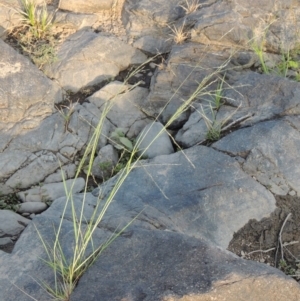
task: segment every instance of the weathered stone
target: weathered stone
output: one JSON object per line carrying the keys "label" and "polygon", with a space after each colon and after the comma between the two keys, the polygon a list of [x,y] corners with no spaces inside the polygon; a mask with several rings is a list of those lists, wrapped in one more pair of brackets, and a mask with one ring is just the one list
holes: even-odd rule
{"label": "weathered stone", "polygon": [[8,210],[0,210],[0,237],[11,237],[19,235],[29,223],[31,221],[27,219],[12,211]]}
{"label": "weathered stone", "polygon": [[18,150],[11,150],[10,152],[6,152],[0,153],[0,171],[1,169],[0,178],[2,180],[7,178],[10,176],[22,166],[32,155],[32,153],[26,151]]}
{"label": "weathered stone", "polygon": [[28,214],[35,213],[40,213],[47,209],[47,204],[42,202],[35,201],[33,202],[28,202],[22,203],[19,205],[18,206],[17,212],[22,214],[25,213],[30,213]]}
{"label": "weathered stone", "polygon": [[62,45],[58,51],[58,61],[44,68],[45,73],[51,78],[56,79],[64,89],[74,92],[79,91],[82,87],[98,84],[119,74],[119,72],[126,69],[132,65],[142,64],[147,58],[143,53],[113,36],[107,36],[103,34],[97,34],[91,31],[81,30],[68,38]]}
{"label": "weathered stone", "polygon": [[[141,212],[140,220],[144,219],[148,222],[139,225],[148,229],[166,229],[183,233],[200,238],[205,238],[217,245],[226,248],[234,233],[251,219],[259,220],[269,215],[275,208],[275,200],[272,194],[264,187],[258,183],[250,176],[245,173],[235,159],[206,147],[198,146],[170,155],[159,156],[150,161],[142,161],[138,168],[134,168],[114,198],[114,201],[107,210],[104,224],[109,228],[125,225],[136,213],[130,213],[130,207],[135,212]],[[115,183],[115,178],[102,185],[101,198],[111,191],[106,186],[110,182]]]}
{"label": "weathered stone", "polygon": [[53,103],[62,101],[62,92],[58,85],[51,81],[26,58],[21,55],[1,40],[0,41],[0,84],[1,88],[0,93],[0,130],[4,129],[8,129],[15,125],[17,122],[25,124],[33,119],[37,122],[42,120],[53,112]]}
{"label": "weathered stone", "polygon": [[18,193],[19,198],[24,202],[34,202],[53,201],[61,197],[66,195],[66,189],[69,193],[72,188],[72,193],[74,194],[82,191],[85,185],[85,180],[82,178],[78,178],[73,180],[67,180],[63,183],[64,182],[58,183],[44,184],[43,186],[34,188],[24,191]]}
{"label": "weathered stone", "polygon": [[146,35],[137,39],[133,44],[134,47],[142,50],[148,53],[153,54],[160,54],[170,52],[172,44],[172,40],[171,39],[167,40],[161,37],[162,36],[154,37],[150,35]]}
{"label": "weathered stone", "polygon": [[169,52],[172,43],[170,33],[172,33],[171,29],[166,24],[171,24],[178,19],[184,16],[184,11],[182,7],[180,7],[178,1],[174,0],[166,1],[156,1],[154,6],[151,1],[145,0],[139,1],[126,1],[124,7],[124,13],[122,14],[123,24],[124,22],[128,35],[135,38],[134,46],[145,51],[153,54]]}
{"label": "weathered stone", "polygon": [[[54,114],[44,119],[38,128],[18,135],[13,139],[7,141],[4,152],[0,153],[0,179],[5,182],[5,187],[1,189],[6,191],[17,186],[23,188],[27,188],[40,182],[49,181],[55,182],[62,181],[61,171],[60,166],[64,171],[67,180],[75,174],[75,166],[69,169],[63,165],[70,166],[70,162],[74,159],[75,155],[87,144],[93,133],[93,128],[96,127],[101,116],[101,111],[94,105],[89,103],[82,105],[77,105],[72,109],[68,123],[61,114],[70,114],[67,110],[64,113],[60,112]],[[102,128],[102,132],[99,138],[97,150],[106,145],[111,125],[109,121],[105,119]],[[52,180],[47,178],[55,172],[56,176],[52,175]],[[29,172],[32,177],[27,177]],[[46,149],[50,151],[42,151]]]}
{"label": "weathered stone", "polygon": [[107,179],[111,177],[113,172],[113,170],[116,165],[118,161],[118,154],[116,150],[112,145],[107,145],[100,149],[100,150],[98,154],[93,163],[92,169],[92,173],[93,175],[102,179]]}
{"label": "weathered stone", "polygon": [[60,3],[60,9],[72,11],[79,13],[96,13],[101,11],[102,10],[107,10],[111,9],[114,3],[114,0],[100,0],[102,1],[92,0],[87,1],[85,0],[61,0]]}
{"label": "weathered stone", "polygon": [[[203,239],[190,236],[186,234],[154,229],[152,230],[139,229],[133,224],[118,238],[101,255],[91,268],[83,275],[71,296],[71,301],[82,300],[98,300],[100,295],[103,300],[112,300],[122,298],[137,298],[142,294],[150,300],[178,300],[184,298],[191,301],[215,299],[227,301],[231,300],[238,301],[251,294],[254,301],[260,301],[262,296],[268,301],[280,301],[287,300],[296,301],[300,293],[299,284],[276,269],[250,261],[246,261],[209,243]],[[1,268],[0,281],[1,293],[5,301],[27,301],[28,297],[21,290],[33,297],[38,300],[47,300],[47,293],[44,288],[36,283],[37,280],[50,285],[54,285],[53,271],[41,259],[48,259],[39,234],[51,249],[55,236],[55,230],[59,225],[59,219],[54,216],[48,216],[47,211],[37,218],[27,227],[18,241],[11,255],[0,253],[0,262]],[[66,220],[62,223],[61,232],[61,246],[67,259],[72,257],[73,249],[72,222]],[[93,245],[97,246],[106,241],[111,236],[111,232],[100,228],[95,231]],[[130,265],[123,265],[128,258],[134,258]],[[171,286],[172,290],[161,285],[162,281]],[[142,283],[136,279],[145,279]],[[16,289],[14,284],[18,286],[22,290]],[[152,283],[151,290],[148,283]],[[80,203],[75,207],[80,208]],[[104,272],[106,277],[102,276]]]}
{"label": "weathered stone", "polygon": [[299,183],[300,175],[300,168],[297,162],[300,160],[298,150],[300,149],[299,116],[287,117],[280,120],[268,121],[259,123],[249,128],[241,129],[230,134],[212,145],[216,149],[237,156],[241,156],[245,158],[245,162],[242,166],[245,172],[254,177],[263,185],[270,189],[274,194],[285,195],[292,189],[300,195]]}
{"label": "weathered stone", "polygon": [[31,163],[15,172],[6,182],[6,185],[12,188],[27,188],[38,183],[43,181],[45,177],[52,173],[59,168],[59,158],[51,152],[44,151],[40,154],[36,155],[35,156]]}
{"label": "weathered stone", "polygon": [[56,24],[60,26],[69,27],[74,29],[79,30],[86,27],[92,27],[98,20],[98,16],[94,14],[84,14],[81,12],[80,14],[63,11],[57,11],[55,15],[55,20]]}
{"label": "weathered stone", "polygon": [[71,179],[75,177],[76,171],[77,168],[75,164],[69,164],[64,166],[63,166],[58,170],[54,173],[48,176],[44,181],[45,184],[52,183],[62,182],[63,180],[62,172],[64,176],[64,179]]}
{"label": "weathered stone", "polygon": [[242,116],[248,115],[251,117],[242,122],[243,125],[251,125],[260,121],[268,120],[277,116],[300,114],[299,98],[300,96],[300,84],[294,81],[287,80],[278,76],[272,76],[264,74],[260,74],[249,71],[245,74],[236,74],[235,89],[227,89],[223,92],[223,96],[227,104],[238,108],[232,119],[236,119]]}
{"label": "weathered stone", "polygon": [[153,122],[155,123],[148,124],[139,135],[137,138],[138,155],[143,155],[143,157],[151,159],[157,156],[162,155],[167,155],[173,153],[174,151],[170,138],[163,125],[158,122]]}
{"label": "weathered stone", "polygon": [[155,230],[151,231],[137,230],[129,232],[127,237],[120,237],[104,252],[90,269],[84,274],[69,300],[76,301],[87,300],[94,301],[99,300],[99,296],[104,300],[156,300],[177,301],[181,300],[190,301],[206,301],[210,300],[231,301],[249,300],[249,296],[255,301],[272,301],[297,300],[300,295],[300,289],[298,283],[273,268],[255,262],[245,261],[200,239],[196,239],[180,233]]}
{"label": "weathered stone", "polygon": [[2,247],[13,243],[12,239],[8,237],[2,237],[4,238],[0,238],[0,247]]}
{"label": "weathered stone", "polygon": [[[190,43],[185,45],[177,46],[173,47],[168,60],[167,64],[164,69],[157,72],[154,76],[150,89],[150,93],[148,99],[140,105],[148,115],[159,117],[163,124],[166,124],[179,108],[183,105],[185,101],[189,102],[201,99],[205,92],[204,89],[209,82],[215,79],[221,67],[226,61],[229,56],[226,52],[219,52],[212,54],[207,51],[207,47],[200,45]],[[178,128],[184,124],[189,117],[190,111],[188,106],[177,119],[170,126],[170,128]]]}
{"label": "weathered stone", "polygon": [[[101,126],[101,133],[98,141],[97,150],[98,151],[107,144],[108,139],[106,138],[108,137],[112,127],[112,125],[107,118],[104,118],[103,122]],[[94,103],[84,103],[83,106],[94,118],[91,121],[92,126],[97,127],[102,115],[102,110],[97,107]]]}
{"label": "weathered stone", "polygon": [[[1,273],[0,278],[1,296],[0,300],[11,300],[28,301],[28,296],[14,286],[15,284],[24,291],[38,300],[52,300],[44,288],[41,281],[46,281],[46,283],[53,284],[53,271],[40,259],[42,258],[46,260],[50,259],[45,256],[45,250],[39,237],[37,231],[38,230],[49,246],[53,246],[54,237],[53,226],[57,226],[58,221],[54,219],[51,220],[43,218],[43,222],[40,218],[35,218],[35,222],[30,224],[26,229],[26,233],[20,237],[15,246],[12,254],[7,254],[3,252],[0,252],[0,259]],[[64,225],[64,231],[67,226],[69,231],[72,226],[70,222],[66,222]],[[23,269],[19,269],[21,265]],[[46,232],[43,230],[47,228]]]}
{"label": "weathered stone", "polygon": [[[194,104],[195,110],[190,116],[187,122],[183,126],[176,134],[175,139],[182,147],[190,147],[196,145],[196,144],[205,140],[207,136],[209,130],[209,126],[210,126],[209,122],[213,120],[214,117],[211,109],[206,107],[206,108],[201,107],[200,105]],[[208,118],[208,120],[205,119]]]}
{"label": "weathered stone", "polygon": [[107,85],[87,99],[91,102],[91,103],[98,107],[100,111],[104,111],[106,102],[109,101],[112,106],[107,115],[107,119],[111,121],[115,127],[122,128],[125,133],[127,137],[131,138],[136,137],[145,126],[150,122],[146,115],[140,110],[140,103],[146,99],[148,95],[148,90],[140,87],[136,87],[130,91],[130,86],[126,86],[120,82],[116,81]]}

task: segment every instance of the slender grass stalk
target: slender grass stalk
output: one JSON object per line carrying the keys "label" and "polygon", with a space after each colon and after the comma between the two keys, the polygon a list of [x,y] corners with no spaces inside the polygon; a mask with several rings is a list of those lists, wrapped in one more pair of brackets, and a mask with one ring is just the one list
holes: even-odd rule
{"label": "slender grass stalk", "polygon": [[261,64],[263,73],[268,74],[269,74],[269,70],[266,65],[265,62],[263,48],[262,44],[260,45],[259,45],[255,43],[253,43],[252,46],[252,48],[256,55],[258,56],[260,63]]}

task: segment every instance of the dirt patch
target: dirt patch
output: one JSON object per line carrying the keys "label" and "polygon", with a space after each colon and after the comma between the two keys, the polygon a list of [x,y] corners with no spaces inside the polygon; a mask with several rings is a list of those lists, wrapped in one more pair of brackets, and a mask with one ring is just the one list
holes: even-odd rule
{"label": "dirt patch", "polygon": [[[300,198],[295,196],[276,196],[276,204],[278,208],[267,218],[262,219],[261,221],[251,220],[235,234],[229,245],[228,250],[244,258],[268,264],[268,265],[279,268],[289,275],[299,275],[294,277],[299,281],[300,277]],[[282,249],[279,239],[281,230],[281,235]],[[291,215],[287,218],[291,212]]]}

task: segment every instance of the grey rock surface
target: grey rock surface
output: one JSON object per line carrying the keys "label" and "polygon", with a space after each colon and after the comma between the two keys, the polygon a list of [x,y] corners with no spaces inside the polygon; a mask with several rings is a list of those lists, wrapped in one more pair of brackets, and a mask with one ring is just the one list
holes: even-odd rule
{"label": "grey rock surface", "polygon": [[122,15],[123,24],[125,25],[128,35],[134,38],[135,41],[134,46],[138,48],[153,54],[169,52],[170,51],[172,42],[170,38],[171,29],[166,26],[166,24],[171,24],[179,18],[183,17],[185,14],[183,9],[179,5],[178,1],[171,0],[169,1],[156,1],[154,6],[149,0],[144,0],[140,1],[126,1],[124,5],[124,12]]}
{"label": "grey rock surface", "polygon": [[278,120],[262,122],[248,128],[238,130],[228,135],[219,141],[213,144],[213,148],[225,152],[234,156],[240,156],[246,159],[242,166],[243,170],[250,175],[263,185],[269,188],[274,194],[285,195],[292,190],[296,191],[298,195],[300,194],[299,187],[299,181],[300,171],[298,163],[299,161],[299,155],[298,150],[300,146],[299,143],[300,136],[299,131],[299,116],[289,116]]}
{"label": "grey rock surface", "polygon": [[[149,211],[137,219],[109,248],[104,251],[96,262],[83,276],[71,296],[71,300],[98,300],[100,294],[103,300],[117,300],[121,298],[137,298],[142,295],[145,300],[172,300],[182,298],[193,301],[214,299],[221,300],[240,300],[251,293],[254,301],[259,301],[262,295],[268,296],[264,300],[284,300],[278,292],[278,288],[289,300],[296,301],[300,293],[299,285],[279,271],[270,267],[253,262],[244,260],[210,243],[204,239],[176,231],[166,231],[167,229],[140,227],[140,224],[148,224],[150,216]],[[40,283],[44,282],[50,285],[54,284],[53,272],[43,261],[47,256],[39,236],[52,247],[54,240],[54,230],[60,225],[56,210],[52,210],[55,216],[49,212],[54,204],[48,210],[38,217],[27,227],[18,241],[11,255],[0,252],[0,262],[1,266],[0,283],[3,301],[17,300],[22,301],[31,300],[24,292],[38,300],[50,300],[49,296]],[[67,215],[61,227],[61,245],[67,258],[72,257],[73,247],[72,223]],[[96,230],[94,237],[94,246],[105,242],[112,234],[110,227],[103,223]],[[90,213],[93,207],[87,204],[97,199],[88,193],[85,207],[90,207]],[[78,210],[81,206],[81,199],[77,197],[76,206]],[[63,207],[62,198],[55,203]],[[143,283],[134,279],[144,279]],[[15,284],[22,290],[16,289]],[[148,283],[152,283],[151,288]]]}
{"label": "grey rock surface", "polygon": [[[147,229],[159,229],[175,231],[199,238],[204,238],[221,247],[226,248],[234,233],[251,218],[259,220],[269,215],[275,208],[275,200],[273,195],[265,188],[244,172],[237,161],[229,156],[203,146],[199,146],[169,155],[159,156],[149,161],[142,161],[130,174],[114,198],[114,202],[109,207],[104,218],[108,228],[125,226],[137,213],[142,212],[138,219],[144,220],[148,222],[140,224]],[[116,177],[102,185],[101,198],[108,194],[110,185],[114,185]],[[55,202],[52,206],[59,206]]]}
{"label": "grey rock surface", "polygon": [[190,115],[188,120],[176,134],[175,139],[181,146],[185,148],[193,146],[200,142],[205,141],[208,133],[210,124],[209,125],[209,120],[213,120],[214,116],[212,110],[208,107],[203,107],[200,105],[194,104],[193,107],[195,108],[194,112]]}
{"label": "grey rock surface", "polygon": [[[86,144],[93,133],[93,127],[97,126],[100,118],[101,112],[97,107],[90,103],[81,105],[76,105],[73,110],[69,121],[67,125],[62,115],[58,112],[44,119],[38,128],[32,129],[9,140],[3,145],[4,151],[0,153],[0,180],[5,183],[0,191],[8,191],[13,188],[28,188],[45,180],[49,183],[51,180],[53,182],[62,181],[60,166],[65,173],[66,180],[74,176],[76,166],[72,165],[73,160]],[[109,132],[112,125],[108,120],[104,120],[102,135],[99,138],[97,150],[106,145]],[[68,114],[67,110],[64,114]]]}
{"label": "grey rock surface", "polygon": [[130,91],[130,85],[127,86],[118,81],[115,81],[110,83],[88,98],[91,103],[98,107],[101,112],[105,111],[106,102],[110,102],[112,106],[106,117],[111,122],[114,127],[122,128],[127,137],[131,138],[135,138],[140,132],[150,121],[140,108],[140,103],[144,102],[148,95],[148,90],[141,87],[136,87]]}
{"label": "grey rock surface", "polygon": [[56,155],[51,152],[42,151],[36,155],[32,155],[30,159],[29,164],[24,167],[17,170],[5,183],[6,186],[13,188],[27,188],[37,183],[42,182],[44,178],[48,175],[52,173],[59,168],[59,159]]}
{"label": "grey rock surface", "polygon": [[98,154],[93,163],[92,169],[92,173],[93,175],[102,179],[108,179],[112,176],[113,170],[117,163],[119,158],[116,149],[111,145],[107,145],[100,149],[100,150]]}
{"label": "grey rock surface", "polygon": [[[57,22],[60,26],[64,26],[72,28],[78,30],[87,27],[92,27],[98,20],[99,19],[97,15],[93,14],[87,14],[79,13],[81,14],[74,13],[67,11],[57,11],[55,15],[55,22]],[[70,1],[67,2],[70,3]]]}
{"label": "grey rock surface", "polygon": [[[108,250],[104,252],[94,266],[83,276],[71,297],[72,301],[86,300],[95,301],[101,296],[105,300],[152,300],[179,300],[198,301],[215,300],[238,301],[248,299],[250,294],[253,301],[259,301],[264,294],[264,301],[285,300],[283,295],[288,296],[289,300],[296,301],[300,294],[300,290],[298,284],[274,269],[254,262],[247,262],[200,239],[193,238],[183,234],[156,230],[152,231],[142,230],[134,230],[129,234],[115,241]],[[280,294],[274,293],[280,287]],[[111,262],[115,263],[112,268]]]}
{"label": "grey rock surface", "polygon": [[13,240],[11,238],[7,237],[2,237],[4,238],[0,238],[0,247],[3,247],[13,243]]}
{"label": "grey rock surface", "polygon": [[44,71],[50,78],[57,80],[64,89],[76,92],[86,86],[90,86],[101,83],[118,75],[120,71],[127,69],[129,66],[142,64],[147,58],[143,53],[113,36],[109,36],[102,34],[97,34],[93,31],[81,30],[70,36],[62,45],[58,51],[58,61],[49,66],[45,66]]}
{"label": "grey rock surface", "polygon": [[1,238],[18,236],[25,228],[29,223],[31,221],[12,211],[8,210],[0,210],[0,236]]}
{"label": "grey rock surface", "polygon": [[44,185],[27,190],[17,193],[18,197],[24,202],[38,202],[53,201],[61,197],[66,195],[66,189],[69,193],[72,189],[72,193],[77,193],[82,191],[85,185],[85,180],[82,178],[78,178],[73,180],[66,180],[65,182],[45,184]]}
{"label": "grey rock surface", "polygon": [[111,0],[103,0],[99,1],[95,0],[91,0],[87,1],[83,0],[61,0],[60,3],[60,9],[71,11],[79,13],[96,13],[102,10],[107,10],[111,9],[115,1]]}
{"label": "grey rock surface", "polygon": [[53,113],[53,103],[62,101],[62,92],[59,86],[55,83],[51,81],[26,58],[18,53],[12,48],[1,40],[0,41],[0,84],[1,88],[0,93],[0,136],[5,135],[5,133],[17,123],[23,128],[33,128],[39,124],[43,119]]}
{"label": "grey rock surface", "polygon": [[[151,83],[150,93],[146,101],[141,105],[144,111],[151,116],[159,117],[159,120],[165,125],[171,117],[185,101],[193,100],[194,101],[201,99],[201,96],[205,93],[204,89],[208,82],[216,79],[218,74],[218,70],[222,70],[221,66],[225,63],[229,56],[226,51],[213,53],[208,52],[207,47],[199,44],[188,43],[183,45],[177,45],[173,47],[168,60],[164,68],[156,73]],[[190,113],[189,106],[172,124],[169,128],[179,128],[188,120]]]}
{"label": "grey rock surface", "polygon": [[298,100],[300,95],[300,87],[299,83],[277,76],[272,76],[264,74],[260,74],[250,71],[244,74],[236,74],[235,89],[226,89],[223,94],[227,104],[236,108],[238,108],[232,119],[236,119],[247,114],[252,116],[241,123],[244,125],[251,125],[258,122],[271,119],[277,116],[292,115],[297,115],[300,113],[300,109]]}
{"label": "grey rock surface", "polygon": [[28,202],[22,203],[19,205],[18,206],[17,212],[22,214],[27,213],[31,214],[32,213],[40,213],[44,211],[48,208],[47,204],[42,202],[36,201],[32,202]]}
{"label": "grey rock surface", "polygon": [[62,168],[58,170],[54,173],[48,176],[44,181],[45,184],[52,183],[62,182],[63,180],[62,172],[64,176],[64,179],[73,179],[75,176],[76,172],[76,168],[77,168],[75,164],[67,164],[69,165],[62,166]]}
{"label": "grey rock surface", "polygon": [[171,140],[168,134],[161,123],[157,122],[154,122],[147,125],[142,131],[137,138],[138,154],[145,158],[151,159],[157,156],[161,155],[165,155],[172,154],[174,151]]}
{"label": "grey rock surface", "polygon": [[[265,62],[268,68],[276,68],[276,64],[282,63],[283,52],[292,53],[297,47],[300,10],[297,1],[242,0],[228,1],[204,0],[192,11],[188,11],[188,1],[166,0],[84,1],[62,0],[57,14],[58,32],[79,30],[59,46],[58,61],[43,68],[49,79],[26,59],[0,40],[0,192],[5,194],[18,192],[23,200],[19,210],[32,219],[30,223],[18,214],[0,210],[0,246],[11,244],[22,233],[11,254],[0,252],[0,301],[51,300],[42,283],[54,285],[54,273],[43,260],[49,259],[40,237],[51,248],[65,208],[60,237],[61,246],[67,261],[72,258],[75,246],[71,198],[78,218],[83,209],[83,231],[88,222],[99,216],[111,191],[118,185],[118,174],[91,193],[77,193],[84,184],[82,179],[77,179],[72,197],[67,200],[61,184],[61,169],[67,179],[74,177],[80,159],[101,117],[106,102],[114,104],[105,121],[95,152],[100,155],[106,147],[114,154],[107,138],[117,128],[122,128],[129,139],[136,138],[154,119],[166,124],[177,109],[192,98],[190,105],[169,128],[179,144],[190,149],[172,154],[157,156],[161,143],[152,147],[154,159],[143,160],[137,163],[116,194],[94,233],[93,244],[89,244],[85,256],[96,246],[103,244],[122,228],[132,222],[126,229],[101,255],[80,279],[69,299],[75,301],[121,300],[168,301],[244,301],[300,301],[300,285],[277,269],[239,258],[225,250],[235,233],[251,220],[260,220],[278,211],[275,200],[279,195],[299,197],[300,84],[274,75],[254,73],[262,64],[253,54],[253,43],[263,46]],[[156,71],[146,66],[148,78],[139,73],[147,88],[124,86],[119,82],[106,83],[116,76],[125,78],[128,68],[145,62],[148,54],[164,53],[151,64],[158,64]],[[213,108],[206,116],[224,127],[233,124],[223,132],[221,141],[205,146],[193,146],[206,139],[207,123],[199,112],[200,107]],[[0,0],[0,37],[9,26],[17,24],[19,18],[10,10],[18,7],[17,0]],[[54,106],[63,100],[63,89],[81,93],[79,101],[54,113]],[[223,80],[222,107],[215,108],[214,91]],[[186,35],[182,45],[175,45],[174,35],[181,27]],[[94,85],[103,87],[87,99],[86,90],[95,91]],[[50,207],[41,201],[46,198],[54,200]],[[297,77],[298,68],[286,72]],[[149,91],[147,84],[152,75]],[[98,156],[95,165],[102,161]],[[244,51],[234,51],[238,47]]]}

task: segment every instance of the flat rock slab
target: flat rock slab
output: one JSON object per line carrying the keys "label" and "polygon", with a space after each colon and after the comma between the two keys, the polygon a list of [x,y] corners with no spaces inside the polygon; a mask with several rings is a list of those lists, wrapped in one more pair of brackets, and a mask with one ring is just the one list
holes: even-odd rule
{"label": "flat rock slab", "polygon": [[299,196],[300,193],[299,184],[300,174],[299,159],[300,139],[300,120],[298,116],[290,116],[277,120],[262,122],[248,128],[238,130],[228,135],[219,141],[213,144],[213,148],[230,154],[234,156],[241,156],[246,160],[242,165],[243,170],[269,189],[275,194],[284,195],[292,191],[296,191]]}
{"label": "flat rock slab", "polygon": [[[233,82],[234,88],[228,86],[225,82],[222,92],[222,100],[225,104],[220,107],[218,111],[214,110],[214,117],[212,111],[209,107],[209,102],[201,101],[201,104],[197,103],[192,106],[196,109],[190,116],[188,120],[178,132],[175,138],[178,143],[184,147],[190,147],[202,142],[206,139],[206,135],[209,131],[209,127],[205,118],[211,121],[215,120],[215,124],[222,128],[232,122],[240,120],[237,124],[244,126],[251,126],[259,122],[272,119],[281,116],[297,115],[300,114],[299,98],[300,96],[300,84],[294,81],[288,80],[278,76],[274,76],[247,71],[249,72],[235,73]],[[234,66],[230,65],[226,69],[234,68]],[[214,103],[212,98],[210,102],[213,107]]]}
{"label": "flat rock slab", "polygon": [[109,36],[102,34],[97,34],[92,31],[81,30],[70,36],[62,45],[58,51],[58,61],[44,68],[44,72],[51,78],[56,79],[63,88],[72,92],[78,92],[82,87],[98,84],[114,77],[127,68],[132,65],[139,65],[145,62],[147,58],[142,52],[125,43],[113,36]]}
{"label": "flat rock slab", "polygon": [[[199,238],[205,238],[217,245],[226,249],[234,233],[247,223],[249,219],[261,219],[268,216],[275,208],[275,199],[269,191],[244,172],[235,159],[206,147],[200,146],[186,150],[184,154],[180,152],[170,155],[159,156],[150,161],[143,161],[130,174],[118,192],[104,217],[104,223],[110,229],[124,226],[141,211],[137,221],[141,228],[152,229],[164,229],[182,233]],[[104,198],[116,181],[116,177],[101,186],[101,197]],[[47,211],[60,212],[65,203],[56,201]],[[97,203],[97,197],[87,202],[93,206]],[[90,214],[87,210],[86,220],[90,219]],[[93,192],[97,196],[97,191]]]}
{"label": "flat rock slab", "polygon": [[[43,260],[48,260],[48,258],[40,237],[52,247],[55,239],[54,229],[58,229],[60,220],[57,216],[50,219],[45,216],[37,216],[26,228],[17,242],[11,255],[0,251],[0,267],[1,265],[0,281],[1,301],[28,301],[32,300],[28,295],[38,300],[49,301],[53,299],[44,288],[43,283],[46,283],[54,287],[54,277],[53,272]],[[67,260],[71,258],[73,251],[74,240],[73,223],[65,220],[62,225],[61,230],[61,241]],[[95,244],[101,244],[107,241],[112,233],[98,229],[95,233]],[[91,252],[91,245],[87,250]]]}
{"label": "flat rock slab", "polygon": [[298,300],[300,295],[300,287],[295,281],[285,276],[278,270],[253,262],[241,260],[234,255],[213,246],[202,240],[196,239],[182,234],[156,230],[152,231],[136,230],[130,236],[121,237],[110,246],[80,280],[70,300],[75,301],[87,300],[91,301],[106,300],[145,300],[149,301],[160,300],[171,301],[175,300],[198,301],[214,300],[231,301],[249,300],[249,293],[252,301],[259,301],[264,300],[269,301]]}
{"label": "flat rock slab", "polygon": [[[94,105],[90,103],[86,103],[82,105],[77,105],[62,112],[58,112],[44,119],[37,128],[28,130],[21,134],[20,131],[16,136],[5,141],[0,140],[3,144],[4,151],[0,153],[0,179],[2,183],[1,191],[10,191],[10,189],[18,187],[26,189],[47,179],[47,182],[51,181],[51,175],[55,173],[57,175],[52,178],[52,182],[62,181],[60,171],[61,166],[65,172],[66,180],[74,175],[74,166],[68,169],[76,154],[83,149],[93,133],[93,127],[97,126],[102,112]],[[106,145],[109,131],[111,124],[108,120],[105,120],[102,134],[99,139],[98,145],[98,149]],[[70,114],[70,119],[67,127],[63,114]],[[55,195],[54,199],[59,197]]]}
{"label": "flat rock slab", "polygon": [[[106,301],[127,299],[136,300],[140,299],[152,301],[157,300],[185,300],[192,301],[217,299],[227,301],[239,301],[251,294],[253,301],[261,301],[262,295],[266,301],[281,301],[285,300],[298,301],[300,294],[299,284],[276,269],[250,261],[246,261],[201,239],[194,238],[184,234],[167,231],[138,229],[132,225],[125,233],[116,239],[101,255],[91,268],[84,274],[71,296],[70,301],[83,300],[95,301],[100,299]],[[43,261],[47,256],[37,230],[45,242],[52,246],[55,238],[54,231],[59,226],[59,218],[43,216],[34,219],[25,230],[15,246],[12,254],[0,253],[1,272],[0,277],[1,301],[28,301],[33,299],[46,301],[52,300],[43,287],[43,282],[53,287],[54,283],[53,271]],[[73,233],[71,221],[64,221],[61,228],[61,246],[67,259],[72,257],[73,250]],[[107,229],[96,229],[94,237],[94,246],[104,243],[113,234]]]}
{"label": "flat rock slab", "polygon": [[164,1],[162,0],[156,1],[154,6],[153,2],[148,0],[143,0],[139,1],[125,1],[122,17],[123,24],[125,25],[128,36],[134,37],[134,46],[147,52],[153,54],[169,52],[173,43],[170,35],[171,31],[167,24],[171,24],[178,19],[185,16],[184,9],[180,7],[179,2],[175,0]]}
{"label": "flat rock slab", "polygon": [[[224,68],[230,53],[216,49],[214,53],[209,52],[207,46],[191,43],[186,44],[173,46],[167,62],[155,74],[150,89],[150,93],[146,101],[142,105],[143,109],[150,115],[158,117],[163,124],[166,124],[182,104],[190,99],[194,101],[205,98],[205,92],[204,88],[212,81],[217,79],[217,75],[222,69],[222,64]],[[186,122],[189,117],[189,108],[179,116],[170,127],[179,128]]]}
{"label": "flat rock slab", "polygon": [[[292,115],[296,115],[300,114],[299,98],[300,96],[300,83],[277,76],[273,76],[265,74],[260,74],[250,71],[244,74],[236,73],[235,79],[237,79],[234,83],[235,89],[225,89],[222,95],[228,104],[238,109],[231,119],[235,119],[248,114],[252,116],[241,123],[244,125],[252,125],[260,121],[269,120],[278,116]],[[226,106],[224,106],[223,110],[226,110]]]}
{"label": "flat rock slab", "polygon": [[65,182],[55,183],[44,184],[44,185],[40,187],[36,187],[25,191],[20,192],[16,195],[24,202],[38,202],[53,201],[61,197],[66,195],[66,191],[69,192],[72,190],[72,193],[77,193],[83,190],[86,181],[82,178],[78,178],[73,180],[66,180]]}
{"label": "flat rock slab", "polygon": [[32,128],[40,123],[41,120],[53,113],[53,103],[62,101],[62,92],[59,86],[55,83],[51,81],[26,58],[18,53],[12,48],[1,40],[0,41],[0,101],[0,137],[4,135],[3,130],[6,131],[17,123],[22,123],[19,126]]}
{"label": "flat rock slab", "polygon": [[18,206],[17,212],[22,214],[27,213],[32,214],[36,214],[40,213],[44,211],[48,208],[47,204],[43,202],[36,201],[34,202],[28,202],[22,203],[19,205]]}
{"label": "flat rock slab", "polygon": [[95,13],[99,12],[103,10],[107,10],[111,9],[114,3],[114,0],[100,0],[102,1],[94,0],[88,0],[90,1],[82,0],[64,0],[60,1],[60,9],[71,11],[79,13]]}
{"label": "flat rock slab", "polygon": [[19,235],[29,223],[31,221],[12,211],[8,210],[0,210],[0,237],[15,237]]}

